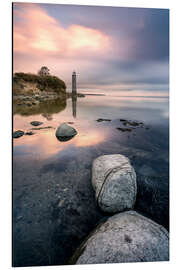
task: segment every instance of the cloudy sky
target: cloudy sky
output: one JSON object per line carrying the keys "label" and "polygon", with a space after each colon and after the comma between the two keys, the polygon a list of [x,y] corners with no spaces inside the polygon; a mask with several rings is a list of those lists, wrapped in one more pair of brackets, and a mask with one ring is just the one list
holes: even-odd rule
{"label": "cloudy sky", "polygon": [[14,72],[27,72],[36,73],[42,65],[48,66],[52,74],[58,76],[65,81],[69,90],[71,87],[71,76],[73,69],[78,73],[78,89],[82,92],[115,92],[124,95],[168,95],[169,85],[169,11],[165,9],[128,8],[64,5],[50,4],[33,4],[15,3],[13,9],[13,32]]}

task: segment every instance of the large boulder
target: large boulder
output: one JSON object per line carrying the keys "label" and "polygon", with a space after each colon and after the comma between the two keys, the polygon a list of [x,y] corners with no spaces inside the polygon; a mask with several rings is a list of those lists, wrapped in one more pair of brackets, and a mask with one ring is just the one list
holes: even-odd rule
{"label": "large boulder", "polygon": [[122,155],[118,154],[112,155],[104,155],[99,157],[93,161],[92,170],[92,184],[96,194],[96,199],[99,206],[104,212],[114,213],[132,209],[135,203],[137,190],[136,179],[136,174],[133,167],[132,167],[128,158]]}
{"label": "large boulder", "polygon": [[110,263],[141,262],[164,261],[169,261],[169,235],[166,229],[158,224],[134,211],[129,211],[117,214],[108,219],[105,223],[99,225],[81,245],[76,251],[71,259],[70,263],[81,264],[89,264]]}
{"label": "large boulder", "polygon": [[77,132],[74,128],[70,126],[65,123],[63,123],[57,128],[56,133],[56,137],[61,141],[65,141],[69,140],[74,137],[77,133]]}

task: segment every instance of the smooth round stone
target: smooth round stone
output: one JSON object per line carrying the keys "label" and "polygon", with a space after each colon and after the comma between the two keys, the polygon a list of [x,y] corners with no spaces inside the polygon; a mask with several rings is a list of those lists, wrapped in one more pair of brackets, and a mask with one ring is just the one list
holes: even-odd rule
{"label": "smooth round stone", "polygon": [[122,212],[111,217],[104,223],[99,225],[81,245],[76,251],[71,259],[70,263],[81,264],[89,264],[112,263],[139,262],[168,261],[169,259],[169,235],[166,229],[158,224],[134,211]]}
{"label": "smooth round stone", "polygon": [[77,131],[75,130],[76,129],[70,126],[65,123],[63,123],[57,128],[56,133],[56,137],[61,141],[66,141],[74,137],[77,133]]}
{"label": "smooth round stone", "polygon": [[43,122],[37,121],[32,121],[30,124],[34,126],[38,126],[43,124]]}
{"label": "smooth round stone", "polygon": [[111,213],[115,213],[123,211],[133,209],[136,199],[137,189],[136,178],[136,174],[133,167],[132,167],[128,158],[122,155],[118,154],[112,155],[104,155],[99,157],[93,161],[92,170],[92,184],[95,191],[96,197],[97,202],[102,211]]}

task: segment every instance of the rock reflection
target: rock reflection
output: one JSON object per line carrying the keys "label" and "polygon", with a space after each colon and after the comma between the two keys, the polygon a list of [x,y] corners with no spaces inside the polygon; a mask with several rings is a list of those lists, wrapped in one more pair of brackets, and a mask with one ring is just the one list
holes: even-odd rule
{"label": "rock reflection", "polygon": [[56,135],[56,137],[59,141],[64,142],[71,140],[75,135],[74,136],[68,137],[57,137]]}
{"label": "rock reflection", "polygon": [[40,114],[48,120],[52,120],[52,114],[58,113],[62,111],[66,108],[66,100],[65,98],[63,99],[57,99],[40,102],[39,104],[34,105],[30,106],[24,105],[18,105],[18,100],[14,100],[13,103],[13,114],[16,115],[16,114],[24,116],[36,115]]}
{"label": "rock reflection", "polygon": [[47,113],[44,113],[41,115],[49,121],[53,120],[53,118],[51,114]]}

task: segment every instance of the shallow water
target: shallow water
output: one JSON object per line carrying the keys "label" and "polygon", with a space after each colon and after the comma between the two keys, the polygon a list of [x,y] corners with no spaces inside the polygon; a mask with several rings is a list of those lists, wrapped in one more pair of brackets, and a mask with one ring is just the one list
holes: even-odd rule
{"label": "shallow water", "polygon": [[[91,184],[91,168],[92,160],[100,155],[118,153],[126,155],[134,166],[137,174],[138,188],[138,197],[135,209],[152,218],[157,222],[168,228],[169,154],[169,129],[168,98],[122,97],[108,96],[87,96],[83,98],[69,99],[63,103],[57,100],[53,102],[47,102],[39,107],[27,107],[26,109],[14,104],[14,130],[27,131],[34,127],[29,123],[34,120],[43,122],[42,127],[49,126],[53,128],[38,130],[34,130],[35,134],[30,136],[26,135],[14,140],[13,165],[13,266],[20,266],[66,264],[76,248],[87,235],[102,218],[106,218],[104,213],[99,210],[95,202],[93,190]],[[77,135],[69,141],[61,142],[55,137],[55,130],[62,122],[73,122],[72,126],[78,131]],[[117,128],[124,126],[120,119],[136,120],[144,123],[143,127],[136,127],[130,132],[123,132]],[[104,118],[112,121],[97,122],[97,118]]]}

